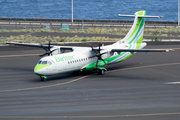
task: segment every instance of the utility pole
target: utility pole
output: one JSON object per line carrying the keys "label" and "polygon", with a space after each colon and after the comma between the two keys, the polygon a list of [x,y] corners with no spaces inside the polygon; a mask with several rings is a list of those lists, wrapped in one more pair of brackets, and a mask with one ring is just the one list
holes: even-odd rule
{"label": "utility pole", "polygon": [[73,22],[73,0],[72,1],[72,24]]}
{"label": "utility pole", "polygon": [[180,21],[180,17],[179,19],[180,15],[180,0],[178,0],[178,25],[180,25],[180,22],[179,24]]}

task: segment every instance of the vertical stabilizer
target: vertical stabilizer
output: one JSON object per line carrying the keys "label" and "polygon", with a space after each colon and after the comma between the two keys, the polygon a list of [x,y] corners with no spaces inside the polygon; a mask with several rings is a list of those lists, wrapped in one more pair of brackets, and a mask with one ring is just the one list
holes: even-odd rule
{"label": "vertical stabilizer", "polygon": [[127,44],[136,43],[142,43],[143,37],[144,27],[145,23],[145,19],[146,11],[139,11],[137,12],[133,15],[118,15],[120,16],[131,17],[135,17],[135,19],[133,25],[125,37],[121,40],[120,41]]}

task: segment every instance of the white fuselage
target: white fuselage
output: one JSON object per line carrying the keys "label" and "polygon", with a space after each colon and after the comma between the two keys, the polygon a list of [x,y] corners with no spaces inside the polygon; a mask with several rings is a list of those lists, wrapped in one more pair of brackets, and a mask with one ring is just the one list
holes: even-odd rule
{"label": "white fuselage", "polygon": [[[61,54],[54,55],[50,56],[44,57],[39,61],[49,61],[52,63],[48,65],[41,65],[42,66],[41,69],[37,69],[39,70],[35,69],[40,66],[40,65],[37,65],[34,70],[35,73],[39,75],[53,75],[66,72],[72,71],[76,71],[80,70],[87,65],[88,65],[97,61],[97,57],[91,57],[95,55],[95,52],[92,51],[91,48],[84,48],[78,49],[80,48],[75,48],[73,52],[72,52]],[[102,55],[103,60],[104,59],[109,58],[116,55],[121,54],[116,52],[114,53],[107,52],[113,49],[119,48],[128,49],[129,44],[112,44],[114,45],[102,46],[101,49],[101,53],[106,52],[108,53]],[[146,43],[143,44],[142,43],[140,48],[142,48],[146,46]],[[128,53],[130,54],[131,53],[127,52]],[[56,50],[55,52],[57,52]],[[111,63],[113,63],[112,61]]]}

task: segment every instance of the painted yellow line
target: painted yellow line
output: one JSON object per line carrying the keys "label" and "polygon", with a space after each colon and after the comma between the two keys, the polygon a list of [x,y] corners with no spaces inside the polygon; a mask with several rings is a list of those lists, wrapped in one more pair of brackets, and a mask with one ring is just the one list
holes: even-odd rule
{"label": "painted yellow line", "polygon": [[32,56],[41,55],[39,54],[22,54],[20,55],[4,55],[0,56],[1,57],[14,57],[27,56]]}
{"label": "painted yellow line", "polygon": [[180,48],[163,48],[166,49],[170,49],[179,50]]}
{"label": "painted yellow line", "polygon": [[[1,90],[0,93],[3,92],[12,92],[16,91],[29,90],[39,89],[51,87],[62,85],[67,84],[80,80],[88,77],[93,75],[92,73],[91,75],[87,75],[73,80],[67,82],[56,84],[45,86],[36,87],[30,88],[17,89],[9,90]],[[106,71],[109,72],[114,72],[127,70],[138,69],[142,68],[157,67],[162,66],[175,65],[180,64],[180,63],[169,63],[167,64],[162,64],[152,65],[146,66],[134,67],[130,68],[118,69],[110,71]]]}
{"label": "painted yellow line", "polygon": [[111,118],[126,117],[136,117],[151,116],[163,116],[167,115],[165,116],[170,115],[180,115],[180,112],[175,113],[177,112],[173,113],[161,113],[145,114],[138,114],[122,115],[110,115],[94,116],[0,116],[0,118],[8,119],[9,117],[9,119],[12,118],[25,119],[30,118],[39,119],[37,118],[41,119],[45,119],[49,118],[47,119],[64,118]]}
{"label": "painted yellow line", "polygon": [[6,90],[1,90],[0,92],[12,92],[16,91],[29,90],[39,89],[44,88],[52,87],[62,85],[71,83],[85,78],[90,76],[93,75],[92,73],[91,75],[87,75],[73,80],[67,82],[56,84],[44,86],[37,87],[29,88],[18,89]]}

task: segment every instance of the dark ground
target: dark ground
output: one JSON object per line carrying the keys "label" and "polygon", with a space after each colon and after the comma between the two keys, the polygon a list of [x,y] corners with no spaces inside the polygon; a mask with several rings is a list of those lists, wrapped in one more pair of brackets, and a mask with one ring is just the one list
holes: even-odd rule
{"label": "dark ground", "polygon": [[[111,119],[116,120],[122,119],[127,120],[171,120],[169,119],[176,120],[180,118],[180,84],[178,84],[180,81],[180,56],[179,45],[173,44],[169,45],[150,45],[146,48],[175,48],[176,52],[162,53],[137,53],[125,61],[117,64],[107,66],[108,73],[107,71],[102,77],[93,72],[81,73],[80,74],[66,73],[55,76],[49,77],[46,82],[41,82],[38,76],[36,76],[33,72],[34,67],[40,58],[36,55],[28,56],[5,57],[5,55],[43,54],[45,50],[23,47],[12,46],[8,47],[0,47],[0,114],[0,118],[3,119],[44,119],[42,120],[56,119],[91,120],[99,119],[100,120],[107,120]],[[178,82],[176,83],[168,83],[170,82]]]}

